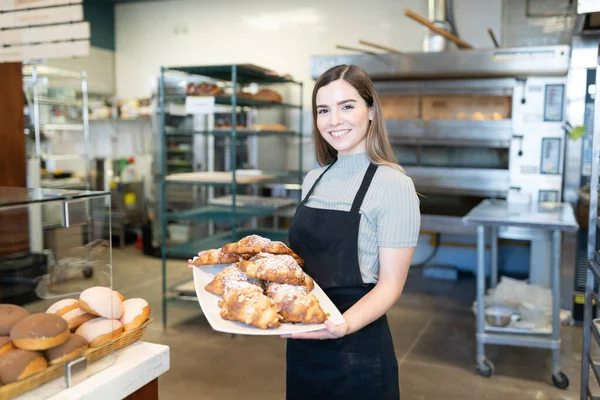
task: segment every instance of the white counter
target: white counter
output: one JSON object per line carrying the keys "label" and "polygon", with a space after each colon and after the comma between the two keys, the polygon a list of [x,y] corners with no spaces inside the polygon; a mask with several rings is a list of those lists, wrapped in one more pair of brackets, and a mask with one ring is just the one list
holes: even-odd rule
{"label": "white counter", "polygon": [[[119,350],[109,356],[89,365],[88,370],[91,371],[101,369],[103,370],[91,376],[82,382],[66,390],[64,377],[58,378],[16,398],[18,400],[72,400],[76,399],[99,400],[123,399],[169,370],[170,364],[169,347],[145,342],[137,342],[127,347]],[[114,360],[114,364],[106,368],[106,365]]]}

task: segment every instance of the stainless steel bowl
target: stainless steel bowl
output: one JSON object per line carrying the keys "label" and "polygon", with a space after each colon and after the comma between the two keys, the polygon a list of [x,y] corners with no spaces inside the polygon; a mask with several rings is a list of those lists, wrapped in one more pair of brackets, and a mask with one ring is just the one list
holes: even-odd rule
{"label": "stainless steel bowl", "polygon": [[514,310],[508,307],[500,306],[491,306],[484,309],[485,320],[491,325],[497,327],[504,327],[508,325],[511,321],[512,315],[514,314]]}

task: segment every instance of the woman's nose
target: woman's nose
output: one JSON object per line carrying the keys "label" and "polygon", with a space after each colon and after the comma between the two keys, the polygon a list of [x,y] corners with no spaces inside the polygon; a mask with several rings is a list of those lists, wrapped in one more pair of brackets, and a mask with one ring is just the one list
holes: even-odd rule
{"label": "woman's nose", "polygon": [[331,113],[330,124],[334,126],[338,125],[342,123],[342,119],[340,113],[337,111],[332,111]]}

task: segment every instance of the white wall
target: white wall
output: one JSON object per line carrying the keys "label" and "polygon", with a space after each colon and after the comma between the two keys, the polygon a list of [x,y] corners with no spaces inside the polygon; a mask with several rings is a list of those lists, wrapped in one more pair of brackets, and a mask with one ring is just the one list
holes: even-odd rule
{"label": "white wall", "polygon": [[[153,79],[158,75],[161,66],[218,64],[223,63],[255,63],[282,73],[289,73],[305,83],[305,102],[309,102],[313,81],[309,74],[310,56],[341,53],[335,45],[360,46],[357,40],[362,39],[387,45],[406,52],[421,51],[425,28],[403,15],[406,7],[426,17],[428,0],[308,0],[302,1],[262,0],[258,1],[232,0],[205,1],[193,0],[175,0],[116,5],[116,92],[120,98],[150,96]],[[476,47],[491,47],[492,43],[487,34],[487,29],[492,27],[497,37],[501,37],[502,0],[455,0],[455,14],[460,35]]]}
{"label": "white wall", "polygon": [[[91,46],[89,56],[80,58],[49,59],[47,64],[51,66],[77,72],[86,71],[88,78],[88,91],[92,93],[113,95],[115,92],[115,53],[112,51]],[[72,82],[71,87],[80,90],[82,86],[76,82]],[[66,86],[67,82],[60,81],[60,86]]]}

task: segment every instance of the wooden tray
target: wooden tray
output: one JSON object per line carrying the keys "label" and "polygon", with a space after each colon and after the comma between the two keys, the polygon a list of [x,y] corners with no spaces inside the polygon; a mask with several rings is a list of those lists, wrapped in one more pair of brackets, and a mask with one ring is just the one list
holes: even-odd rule
{"label": "wooden tray", "polygon": [[[64,363],[50,366],[43,371],[39,373],[22,380],[0,387],[0,400],[8,400],[34,389],[50,381],[64,376]],[[88,359],[88,363],[92,363],[122,348],[126,347],[139,340],[143,337],[148,326],[152,323],[153,319],[149,318],[141,326],[135,329],[125,332],[120,336],[100,346],[86,350],[84,354]]]}

